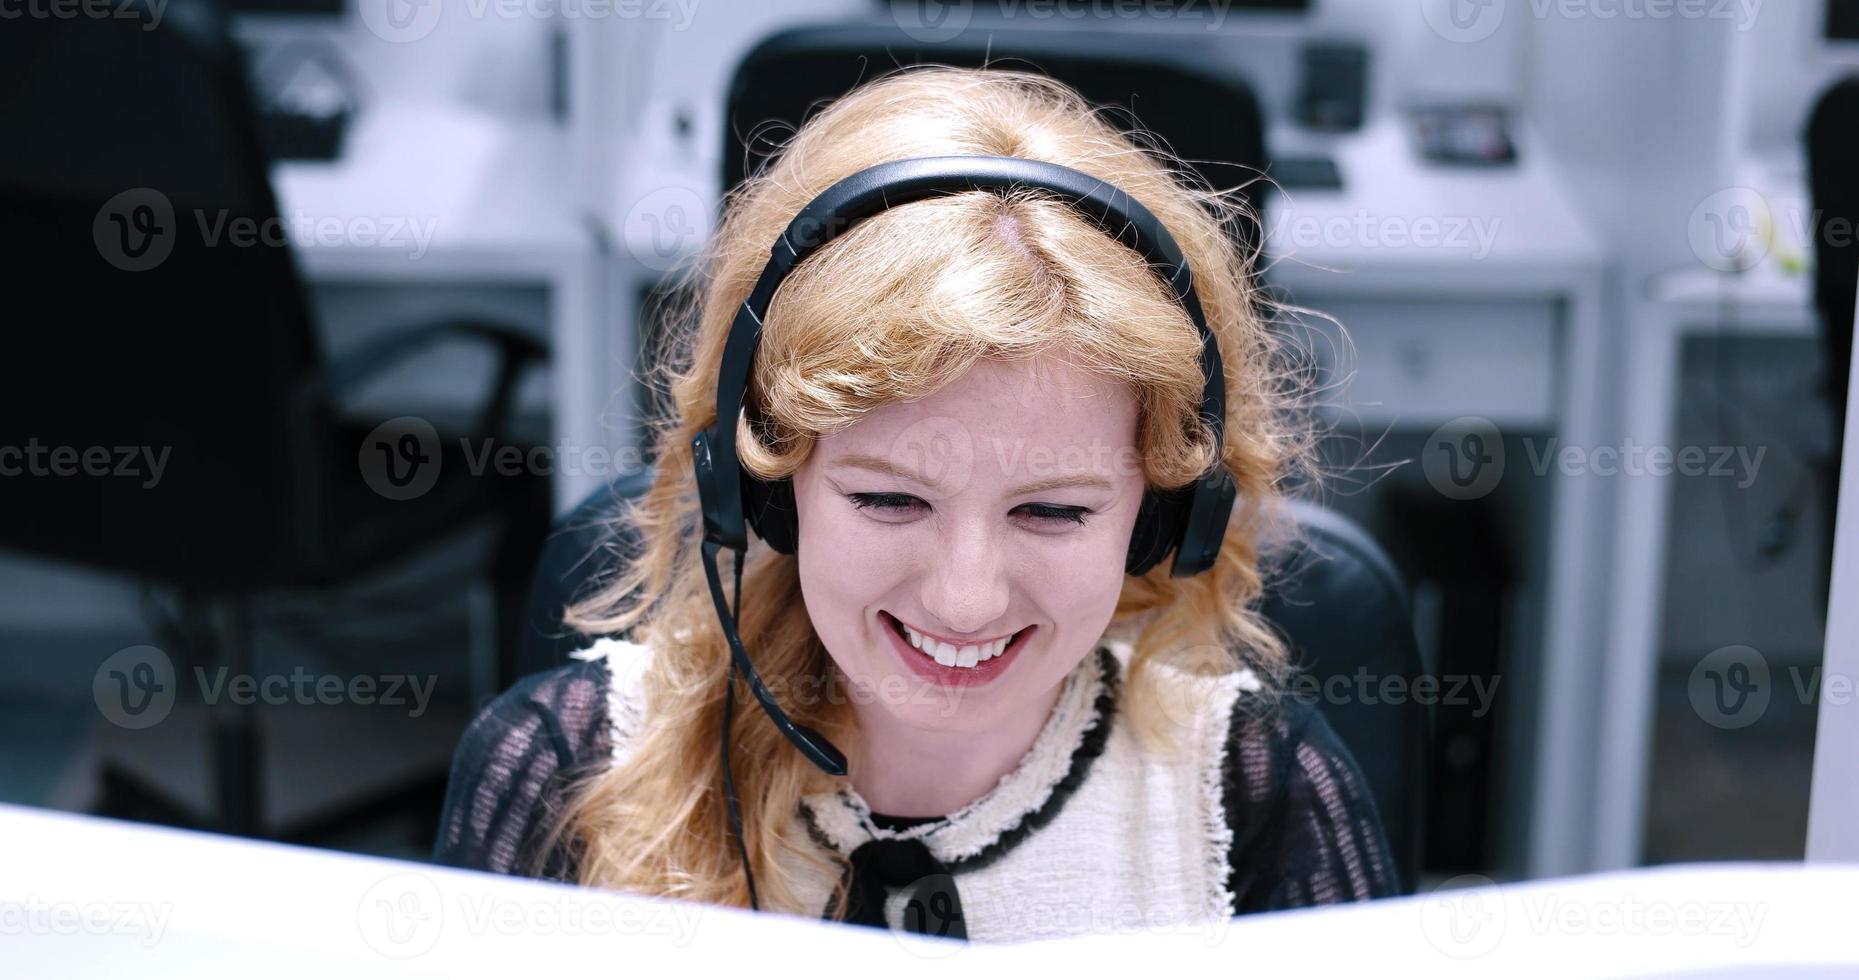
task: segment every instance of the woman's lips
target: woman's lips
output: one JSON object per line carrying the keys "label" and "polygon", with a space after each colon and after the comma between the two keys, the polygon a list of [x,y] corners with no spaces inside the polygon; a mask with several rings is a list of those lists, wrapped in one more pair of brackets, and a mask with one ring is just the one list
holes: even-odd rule
{"label": "woman's lips", "polygon": [[973,667],[944,667],[927,654],[913,646],[901,631],[901,623],[891,614],[880,612],[884,630],[893,649],[913,673],[935,684],[952,687],[971,687],[988,685],[1006,671],[1033,634],[1036,628],[1029,626],[1016,634],[1000,654]]}

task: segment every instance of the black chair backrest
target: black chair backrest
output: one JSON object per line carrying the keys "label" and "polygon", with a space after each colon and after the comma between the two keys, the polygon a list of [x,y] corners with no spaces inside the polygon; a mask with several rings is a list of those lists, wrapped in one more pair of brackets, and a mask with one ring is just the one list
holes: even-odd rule
{"label": "black chair backrest", "polygon": [[[303,454],[286,450],[318,434],[303,427],[305,383],[319,368],[318,350],[289,249],[277,244],[277,210],[256,132],[240,55],[215,7],[200,0],[169,0],[159,17],[100,17],[12,19],[0,36],[0,176],[0,264],[7,276],[6,380],[0,387],[0,446],[37,448],[45,476],[6,480],[8,510],[33,516],[4,522],[0,544],[181,583],[206,575],[236,581],[245,569],[264,569],[286,546],[294,497],[308,485],[291,470]],[[240,236],[268,229],[271,243]]]}
{"label": "black chair backrest", "polygon": [[[1844,426],[1854,334],[1855,298],[1859,288],[1859,240],[1854,235],[1859,226],[1859,75],[1839,80],[1820,97],[1811,113],[1805,139],[1813,218],[1813,257],[1815,268],[1815,300],[1822,326],[1828,368],[1826,382],[1834,404],[1835,429]],[[1836,433],[1832,446],[1837,454],[1842,444]]]}
{"label": "black chair backrest", "polygon": [[[1291,507],[1302,532],[1299,543],[1273,558],[1274,577],[1260,611],[1287,638],[1311,682],[1296,689],[1319,692],[1318,706],[1363,770],[1395,851],[1404,887],[1413,889],[1420,855],[1429,717],[1424,697],[1384,697],[1381,679],[1400,676],[1405,693],[1426,670],[1418,650],[1406,591],[1393,563],[1362,529],[1339,514],[1300,501]],[[594,593],[639,554],[639,540],[616,521],[624,502],[643,493],[651,483],[651,467],[619,478],[596,491],[558,522],[539,561],[526,606],[525,625],[518,649],[519,677],[567,663],[570,655],[593,641],[561,623],[564,606]],[[1369,678],[1365,694],[1358,683],[1361,676]]]}
{"label": "black chair backrest", "polygon": [[[914,38],[892,21],[797,27],[769,36],[743,58],[728,88],[722,186],[729,191],[765,163],[792,129],[766,126],[771,122],[797,127],[823,102],[845,94],[859,83],[898,66],[928,64],[1037,70],[1068,84],[1094,104],[1129,111],[1214,188],[1246,187],[1240,195],[1257,213],[1263,203],[1254,177],[1267,166],[1262,109],[1250,83],[1227,66],[1214,44],[1200,37],[1105,30],[1014,28],[989,24],[984,11],[977,10],[970,26],[955,37],[930,41]],[[1230,229],[1244,247],[1257,242],[1255,221]]]}

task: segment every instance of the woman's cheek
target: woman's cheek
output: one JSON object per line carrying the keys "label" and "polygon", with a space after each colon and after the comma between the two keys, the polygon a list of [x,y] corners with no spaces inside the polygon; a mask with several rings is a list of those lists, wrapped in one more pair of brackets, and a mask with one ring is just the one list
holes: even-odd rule
{"label": "woman's cheek", "polygon": [[865,521],[870,527],[860,527],[858,521],[846,520],[836,523],[828,533],[822,536],[821,549],[823,560],[841,569],[841,574],[858,576],[861,565],[872,572],[879,566],[887,567],[898,561],[909,549],[908,535],[900,534],[898,529]]}

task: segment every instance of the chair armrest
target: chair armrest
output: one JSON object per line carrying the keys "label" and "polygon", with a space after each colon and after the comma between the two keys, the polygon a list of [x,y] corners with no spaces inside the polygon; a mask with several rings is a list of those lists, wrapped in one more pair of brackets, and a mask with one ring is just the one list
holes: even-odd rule
{"label": "chair armrest", "polygon": [[456,318],[393,332],[368,342],[329,364],[314,383],[315,393],[329,403],[384,370],[440,342],[452,339],[468,339],[496,345],[500,352],[498,377],[481,413],[475,430],[482,435],[502,433],[514,398],[516,383],[523,369],[531,363],[548,361],[548,349],[528,334],[506,326]]}

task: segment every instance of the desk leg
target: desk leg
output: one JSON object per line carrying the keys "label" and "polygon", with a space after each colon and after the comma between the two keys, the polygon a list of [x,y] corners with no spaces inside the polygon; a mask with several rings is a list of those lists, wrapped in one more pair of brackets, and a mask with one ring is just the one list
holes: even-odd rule
{"label": "desk leg", "polygon": [[[1613,544],[1612,608],[1599,707],[1600,751],[1597,757],[1597,790],[1593,844],[1598,869],[1627,868],[1641,863],[1655,691],[1659,663],[1665,571],[1673,482],[1668,475],[1643,474],[1618,476],[1620,519]],[[1670,446],[1675,438],[1681,327],[1668,312],[1651,304],[1640,304],[1626,334],[1625,435],[1638,447]]]}
{"label": "desk leg", "polygon": [[[553,478],[554,512],[564,514],[598,487],[616,477],[625,458],[619,445],[623,430],[614,428],[631,422],[631,412],[619,419],[605,417],[615,392],[611,380],[626,364],[620,353],[632,349],[629,337],[612,335],[630,330],[631,318],[618,316],[617,304],[608,303],[602,273],[607,256],[597,251],[564,264],[554,279],[551,300],[552,372],[554,380],[553,435],[562,452],[556,455],[561,464]],[[589,449],[605,448],[610,465],[594,465]]]}
{"label": "desk leg", "polygon": [[[1608,582],[1595,571],[1606,567],[1606,535],[1613,509],[1614,479],[1590,472],[1556,473],[1552,489],[1551,532],[1540,681],[1526,870],[1531,878],[1581,873],[1592,868],[1591,828],[1596,805],[1595,760],[1608,752],[1594,725],[1595,701],[1608,682],[1604,648]],[[1561,445],[1589,451],[1614,442],[1619,347],[1603,327],[1600,272],[1570,289],[1558,391],[1557,432]]]}

